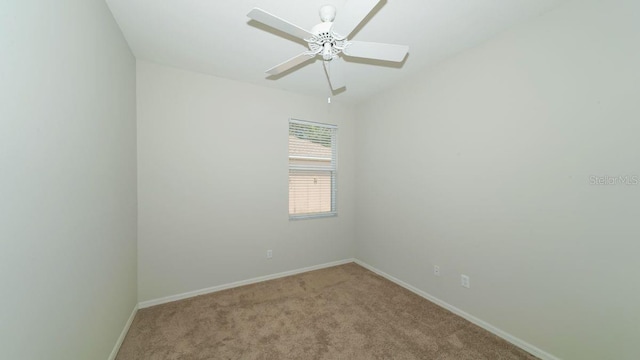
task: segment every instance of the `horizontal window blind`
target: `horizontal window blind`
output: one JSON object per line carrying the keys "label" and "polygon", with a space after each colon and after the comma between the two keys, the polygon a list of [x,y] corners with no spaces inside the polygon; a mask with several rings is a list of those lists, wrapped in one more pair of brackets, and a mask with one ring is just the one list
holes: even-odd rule
{"label": "horizontal window blind", "polygon": [[291,218],[301,218],[332,215],[336,215],[336,205],[337,129],[336,125],[331,125],[291,119],[289,123],[289,214]]}

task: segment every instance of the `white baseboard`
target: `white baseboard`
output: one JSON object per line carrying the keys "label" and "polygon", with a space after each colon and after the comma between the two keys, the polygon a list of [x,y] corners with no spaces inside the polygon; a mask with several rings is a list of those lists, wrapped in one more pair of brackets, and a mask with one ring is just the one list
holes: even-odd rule
{"label": "white baseboard", "polygon": [[463,318],[543,360],[561,360],[561,359],[540,349],[535,346],[504,331],[468,313],[386,273],[360,260],[351,258],[313,266],[244,280],[183,293],[146,301],[140,302],[134,309],[109,359],[114,360],[134,317],[137,310],[153,306],[215,292],[237,287],[275,279],[353,262],[391,281]]}
{"label": "white baseboard", "polygon": [[308,267],[259,277],[249,279],[192,291],[160,298],[141,302],[137,305],[140,309],[162,304],[175,301],[224,290],[265,281],[284,277],[298,274],[310,271],[331,267],[353,262],[356,260],[351,258]]}
{"label": "white baseboard", "polygon": [[124,328],[121,333],[109,357],[108,356],[108,360],[115,360],[116,357],[120,348],[129,329],[134,319],[138,309],[138,305],[137,303],[134,307],[132,312],[129,318],[126,323]]}
{"label": "white baseboard", "polygon": [[543,360],[559,360],[561,359],[540,349],[535,346],[504,331],[480,319],[421,290],[390,275],[356,258],[354,262],[371,271],[397,284],[422,297],[442,307],[480,327],[488,331],[533,355],[538,357]]}

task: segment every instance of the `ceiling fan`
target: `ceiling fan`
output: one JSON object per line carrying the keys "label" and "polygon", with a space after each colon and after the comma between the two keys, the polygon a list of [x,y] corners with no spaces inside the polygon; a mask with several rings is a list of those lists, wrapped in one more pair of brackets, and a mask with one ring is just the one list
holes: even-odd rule
{"label": "ceiling fan", "polygon": [[332,89],[336,90],[346,86],[342,67],[341,53],[345,56],[396,62],[402,62],[408,51],[408,46],[348,40],[348,38],[355,29],[376,6],[382,0],[349,0],[336,18],[336,8],[331,5],[325,5],[321,7],[319,12],[322,22],[315,26],[309,31],[258,8],[252,9],[247,16],[254,20],[298,38],[305,40],[309,46],[308,50],[266,71],[270,75],[278,75],[312,58],[322,57],[325,71]]}

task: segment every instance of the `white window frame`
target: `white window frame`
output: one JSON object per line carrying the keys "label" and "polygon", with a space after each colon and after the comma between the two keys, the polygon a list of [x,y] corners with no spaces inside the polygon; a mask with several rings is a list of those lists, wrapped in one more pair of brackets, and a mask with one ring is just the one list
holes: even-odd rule
{"label": "white window frame", "polygon": [[[338,143],[338,125],[323,123],[290,118],[288,124],[288,130],[291,131],[291,124],[310,125],[324,127],[332,130],[331,143],[332,154],[330,166],[308,165],[296,165],[288,164],[288,169],[290,175],[292,171],[327,172],[327,171],[331,173],[331,211],[313,213],[297,214],[293,214],[289,213],[289,220],[297,220],[319,218],[333,217],[337,216],[337,183],[338,167],[337,163]],[[295,157],[290,154],[288,148],[288,159],[293,158],[302,158],[300,157]],[[291,195],[290,190],[288,192],[288,198]]]}

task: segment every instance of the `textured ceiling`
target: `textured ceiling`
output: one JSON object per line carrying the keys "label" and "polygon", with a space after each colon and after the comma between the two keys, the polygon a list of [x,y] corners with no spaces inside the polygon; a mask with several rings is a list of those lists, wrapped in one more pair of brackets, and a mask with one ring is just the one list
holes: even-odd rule
{"label": "textured ceiling", "polygon": [[[327,96],[331,93],[320,61],[307,64],[276,78],[267,78],[264,71],[306,50],[304,43],[250,20],[246,15],[253,7],[259,7],[308,30],[320,22],[318,11],[321,5],[329,3],[337,7],[337,17],[346,0],[106,0],[137,58],[184,69],[210,74],[221,77],[317,96]],[[394,66],[360,60],[346,62],[344,67],[347,84],[346,90],[336,95],[335,100],[354,102],[370,96],[424,68],[477,44],[509,28],[546,12],[559,5],[565,0],[383,0],[350,38],[354,40],[410,45],[409,55],[403,64]]]}

